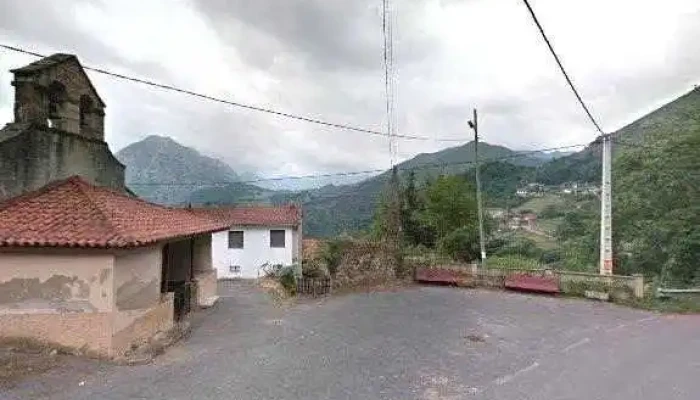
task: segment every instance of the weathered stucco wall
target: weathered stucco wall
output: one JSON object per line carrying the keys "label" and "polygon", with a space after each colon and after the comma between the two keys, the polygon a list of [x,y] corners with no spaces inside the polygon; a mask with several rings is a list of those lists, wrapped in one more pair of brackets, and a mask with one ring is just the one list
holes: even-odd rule
{"label": "weathered stucco wall", "polygon": [[134,344],[143,343],[160,331],[167,331],[173,327],[173,293],[161,297],[160,289],[162,246],[119,251],[115,254],[97,251],[61,250],[29,250],[14,252],[0,252],[0,337],[26,337],[76,348],[83,348],[103,356],[120,356]]}
{"label": "weathered stucco wall", "polygon": [[196,236],[193,240],[193,261],[195,274],[194,278],[197,284],[197,303],[199,306],[206,307],[213,305],[217,299],[217,271],[214,267],[212,259],[212,235],[208,234]]}
{"label": "weathered stucco wall", "polygon": [[162,245],[129,250],[117,253],[114,265],[114,283],[115,303],[118,310],[132,310],[147,309],[159,303],[160,299],[162,256]]}
{"label": "weathered stucco wall", "polygon": [[[112,351],[114,356],[121,356],[135,345],[137,346],[146,342],[158,332],[165,332],[173,328],[174,320],[174,314],[173,309],[174,305],[173,294],[170,293],[165,296],[163,300],[153,307],[146,310],[139,310],[137,314],[133,311],[118,311],[115,315],[115,331],[112,343]],[[117,329],[117,325],[122,325]]]}
{"label": "weathered stucco wall", "polygon": [[13,314],[0,314],[0,337],[29,337],[43,342],[54,343],[78,349],[86,349],[103,356],[111,356],[112,330],[112,312],[86,312],[82,313],[35,313]]}
{"label": "weathered stucco wall", "polygon": [[197,285],[197,304],[201,307],[211,307],[218,299],[217,271],[213,269],[209,271],[197,274],[195,278]]}
{"label": "weathered stucco wall", "polygon": [[108,253],[75,251],[71,253],[38,249],[24,252],[0,252],[0,313],[18,313],[111,311],[113,299],[113,272],[114,256]]}

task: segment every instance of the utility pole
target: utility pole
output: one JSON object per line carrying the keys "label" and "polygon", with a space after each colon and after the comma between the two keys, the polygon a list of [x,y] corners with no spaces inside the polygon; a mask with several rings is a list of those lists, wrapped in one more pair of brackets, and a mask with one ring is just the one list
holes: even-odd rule
{"label": "utility pole", "polygon": [[482,208],[480,172],[480,164],[478,154],[478,129],[477,110],[473,109],[473,120],[468,122],[469,126],[474,130],[474,146],[475,168],[475,172],[477,191],[477,206],[478,214],[479,232],[480,248],[481,260],[482,266],[486,259],[485,243]]}
{"label": "utility pole", "polygon": [[613,270],[612,228],[612,207],[611,200],[612,196],[611,175],[611,146],[612,144],[610,134],[605,134],[601,136],[602,144],[602,168],[601,191],[601,214],[600,247],[600,275],[613,275]]}

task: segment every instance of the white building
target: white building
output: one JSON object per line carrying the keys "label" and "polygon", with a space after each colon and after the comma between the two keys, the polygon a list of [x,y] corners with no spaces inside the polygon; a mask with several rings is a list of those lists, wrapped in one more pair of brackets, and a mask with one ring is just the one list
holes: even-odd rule
{"label": "white building", "polygon": [[230,226],[229,230],[212,234],[212,262],[217,271],[218,278],[244,278],[248,279],[262,277],[267,266],[280,265],[288,266],[301,262],[302,220],[300,208],[294,205],[284,206],[242,206],[192,209],[193,212],[206,215]]}

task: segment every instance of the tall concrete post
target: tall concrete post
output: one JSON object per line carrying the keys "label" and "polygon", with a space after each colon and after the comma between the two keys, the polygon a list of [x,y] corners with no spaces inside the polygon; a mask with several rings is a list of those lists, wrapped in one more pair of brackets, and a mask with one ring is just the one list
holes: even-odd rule
{"label": "tall concrete post", "polygon": [[612,211],[611,196],[612,192],[611,181],[611,141],[610,134],[604,134],[602,137],[602,168],[601,191],[601,214],[600,237],[600,275],[613,275],[613,270],[612,226]]}
{"label": "tall concrete post", "polygon": [[479,140],[478,131],[477,110],[473,109],[473,120],[469,122],[469,126],[474,130],[474,154],[476,186],[477,192],[476,194],[477,198],[477,206],[479,230],[480,250],[481,260],[482,266],[486,259],[485,240],[481,192],[480,167],[478,152],[478,146]]}

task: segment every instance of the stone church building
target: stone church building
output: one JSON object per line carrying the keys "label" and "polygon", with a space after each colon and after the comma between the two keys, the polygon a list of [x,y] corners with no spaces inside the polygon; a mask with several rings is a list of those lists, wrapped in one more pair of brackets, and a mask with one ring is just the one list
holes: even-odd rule
{"label": "stone church building", "polygon": [[169,332],[197,307],[211,306],[217,299],[217,275],[212,263],[211,234],[229,229],[227,224],[196,215],[189,210],[166,207],[141,200],[128,191],[124,182],[124,166],[113,156],[104,139],[104,104],[74,55],[55,54],[13,71],[15,92],[14,121],[0,130],[0,338],[27,338],[88,351],[92,354],[107,357],[128,357],[139,346],[148,347],[160,334]]}
{"label": "stone church building", "polygon": [[79,175],[91,183],[125,191],[124,166],[113,155],[104,139],[105,105],[80,64],[76,56],[68,54],[55,54],[11,71],[15,75],[12,84],[15,88],[14,120],[0,130],[0,201],[41,187],[52,181]]}

